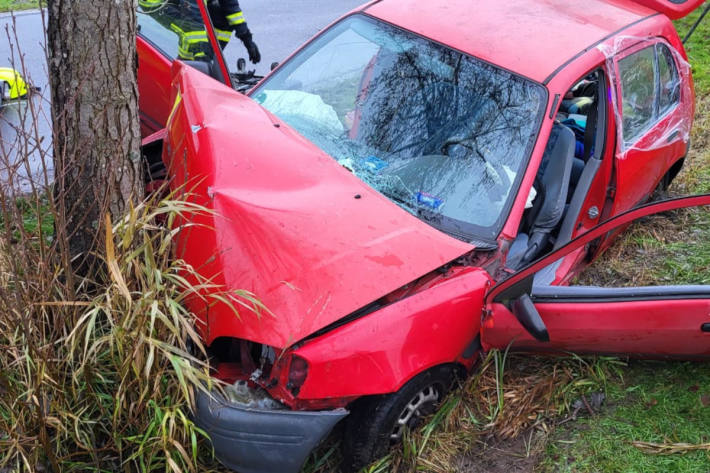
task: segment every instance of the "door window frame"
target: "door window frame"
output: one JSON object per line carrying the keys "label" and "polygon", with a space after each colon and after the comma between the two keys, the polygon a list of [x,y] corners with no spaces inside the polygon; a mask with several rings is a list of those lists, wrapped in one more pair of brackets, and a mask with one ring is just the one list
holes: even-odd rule
{"label": "door window frame", "polygon": [[[190,0],[196,1],[199,8],[202,20],[202,26],[204,26],[212,49],[214,54],[214,60],[221,77],[214,77],[214,73],[209,75],[232,89],[233,86],[227,65],[216,35],[212,21],[207,8],[206,3],[198,0]],[[137,34],[148,44],[164,57],[171,63],[176,60],[181,60],[169,54],[149,37],[141,32],[139,27]],[[141,12],[137,12],[138,15],[143,14],[148,15],[148,13]],[[189,65],[191,61],[182,61]],[[199,68],[195,68],[204,73],[205,71]],[[176,43],[179,40],[175,39]]]}
{"label": "door window frame", "polygon": [[[679,90],[678,95],[674,103],[665,110],[660,111],[660,89],[659,47],[665,47],[669,51],[673,61],[674,72],[678,82],[678,87],[682,87],[682,79],[678,62],[673,47],[661,38],[639,38],[639,42],[632,45],[618,52],[614,57],[613,66],[614,74],[617,78],[615,86],[616,95],[618,99],[615,105],[617,118],[617,127],[621,127],[620,140],[623,153],[634,146],[634,144],[642,140],[650,131],[678,108],[682,101],[682,90]],[[628,139],[624,136],[626,129],[624,125],[624,103],[625,97],[619,64],[623,60],[650,48],[653,52],[653,59],[654,81],[653,87],[654,93],[653,116],[645,126]]]}
{"label": "door window frame", "polygon": [[703,194],[694,196],[677,198],[656,202],[632,209],[609,219],[570,241],[566,244],[531,263],[514,274],[507,279],[498,283],[492,287],[486,295],[484,303],[487,308],[492,303],[502,303],[507,304],[523,295],[532,293],[533,281],[535,274],[571,253],[598,238],[606,235],[622,226],[644,217],[658,213],[684,208],[700,206],[710,206],[710,194]]}

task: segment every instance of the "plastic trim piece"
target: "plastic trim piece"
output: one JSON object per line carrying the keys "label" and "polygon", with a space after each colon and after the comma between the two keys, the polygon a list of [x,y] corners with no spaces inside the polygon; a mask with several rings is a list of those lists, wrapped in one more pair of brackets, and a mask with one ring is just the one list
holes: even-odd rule
{"label": "plastic trim piece", "polygon": [[710,299],[710,286],[704,285],[683,285],[679,286],[657,286],[612,288],[588,286],[533,286],[532,295],[533,302],[590,302],[594,303],[609,302],[618,302],[648,300],[697,299]]}
{"label": "plastic trim piece", "polygon": [[541,342],[549,342],[550,339],[548,331],[543,321],[532,300],[528,294],[524,294],[512,303],[512,312],[521,324],[528,332],[532,336],[537,340]]}
{"label": "plastic trim piece", "polygon": [[201,390],[197,394],[195,416],[197,425],[208,433],[211,439],[217,459],[226,466],[242,473],[298,473],[310,452],[325,438],[335,425],[349,413],[346,409],[338,409],[330,411],[312,411],[266,410],[240,407],[238,404],[227,401],[215,392],[211,397]]}
{"label": "plastic trim piece", "polygon": [[557,249],[570,241],[581,212],[589,190],[602,164],[601,160],[592,157],[587,162],[583,170],[568,208],[567,214],[563,220],[554,249]]}

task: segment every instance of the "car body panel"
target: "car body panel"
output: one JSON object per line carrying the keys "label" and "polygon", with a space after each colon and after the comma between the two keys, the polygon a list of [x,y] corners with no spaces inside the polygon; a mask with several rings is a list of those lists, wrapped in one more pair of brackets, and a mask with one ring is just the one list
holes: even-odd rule
{"label": "car body panel", "polygon": [[616,0],[612,1],[592,0],[580,4],[561,0],[511,0],[504,2],[496,0],[477,1],[474,9],[468,0],[422,2],[415,0],[378,2],[365,9],[366,13],[502,67],[537,81],[542,82],[562,64],[586,48],[635,22],[642,20],[656,12],[632,1]]}
{"label": "car body panel", "polygon": [[[177,235],[180,256],[216,283],[253,292],[271,312],[259,314],[242,311],[240,319],[221,303],[209,308],[208,343],[220,336],[243,338],[283,348],[474,249],[472,245],[445,235],[390,202],[253,101],[189,67],[176,62],[174,69],[181,97],[170,119],[164,158],[174,176],[173,188],[183,187],[192,193],[190,199],[215,211],[215,216],[197,215],[193,221],[208,227],[194,227]],[[204,313],[196,302],[192,309]]]}
{"label": "car body panel", "polygon": [[4,98],[5,99],[16,100],[25,97],[29,91],[29,89],[25,81],[17,71],[11,68],[0,67],[0,83],[7,83],[7,89],[3,89],[8,95],[5,97],[0,97],[0,104]]}
{"label": "car body panel", "polygon": [[710,322],[710,286],[705,295],[696,299],[674,299],[613,301],[557,302],[541,302],[537,300],[533,291],[533,302],[549,331],[550,342],[536,341],[525,329],[504,304],[493,304],[491,308],[494,325],[485,331],[485,346],[505,349],[510,343],[512,349],[548,352],[567,352],[632,356],[658,358],[671,357],[689,359],[710,358],[710,334],[700,330],[702,325]]}
{"label": "car body panel", "polygon": [[485,291],[491,282],[490,276],[481,268],[465,268],[442,277],[434,286],[403,299],[307,342],[293,352],[309,363],[308,376],[298,395],[298,399],[320,399],[330,397],[347,397],[394,392],[415,375],[429,368],[443,364],[456,363],[467,369],[474,364],[479,347],[476,340],[480,329],[481,310]]}
{"label": "car body panel", "polygon": [[228,67],[216,34],[214,27],[210,18],[207,6],[207,2],[203,1],[198,1],[197,3],[200,10],[200,13],[212,48],[215,53],[215,57],[214,59],[221,74],[220,80],[230,88],[232,85]]}
{"label": "car body panel", "polygon": [[[540,270],[605,234],[645,216],[676,209],[710,204],[710,194],[665,201],[647,205],[624,213],[601,224],[557,250],[541,258],[503,282],[495,285],[486,296],[486,314],[482,326],[482,344],[485,349],[508,347],[549,351],[575,351],[599,353],[623,353],[642,356],[710,357],[710,334],[701,331],[702,324],[710,323],[710,286],[680,288],[676,291],[659,289],[659,294],[648,296],[653,288],[634,288],[628,291],[616,289],[601,291],[597,288],[558,288],[547,286],[542,289],[543,296],[537,297],[533,276]],[[509,309],[512,300],[525,293],[530,294],[540,315],[550,334],[550,342],[542,343],[532,339]]]}
{"label": "car body panel", "polygon": [[[545,115],[536,146],[531,156],[525,176],[521,183],[516,200],[500,237],[509,240],[515,238],[523,215],[525,203],[536,176],[538,167],[563,96],[579,79],[598,68],[602,68],[607,78],[607,90],[611,90],[613,79],[618,76],[609,67],[613,62],[607,61],[604,50],[613,47],[618,35],[612,35],[587,46],[562,62],[544,80],[549,93],[548,113]],[[615,157],[624,151],[618,146],[616,132],[618,114],[613,111],[613,103],[610,97],[608,104],[606,146],[602,160],[602,164],[583,206],[583,211],[573,236],[578,235],[592,227],[602,220],[631,208],[641,201],[624,200],[623,193],[617,192],[619,160]],[[621,29],[618,34],[623,36],[643,38],[661,36],[684,58],[688,59],[672,23],[664,15],[650,15]],[[652,163],[665,162],[655,167],[662,171],[652,179],[635,177],[622,183],[639,196],[647,195],[648,188],[653,189],[662,176],[672,165],[666,154],[653,149],[643,151],[644,158]],[[638,168],[648,164],[638,159],[633,159],[621,164],[629,174],[639,174]],[[589,218],[586,211],[596,205],[599,210],[599,217]],[[685,109],[686,119],[692,120],[692,101],[695,96],[690,96],[691,106]],[[575,274],[565,273],[555,281],[560,282]],[[676,148],[675,160],[685,155]],[[602,248],[612,240],[607,238],[602,244]],[[692,77],[688,77],[690,88],[692,92]],[[616,199],[621,194],[622,199]]]}
{"label": "car body panel", "polygon": [[[669,123],[691,123],[694,115],[694,97],[692,76],[687,72],[682,79],[686,84],[681,105],[645,134],[646,143],[639,143],[640,149],[624,150],[617,140],[617,126],[620,115],[611,96],[608,101],[606,144],[600,169],[588,194],[572,236],[580,235],[602,221],[626,211],[643,202],[648,198],[666,172],[685,155],[689,144],[689,137],[681,135],[667,147],[657,136],[669,128]],[[635,39],[631,44],[638,49],[653,42],[663,42],[677,51],[678,60],[687,60],[686,53],[672,23],[664,15],[655,15],[627,28],[618,36],[610,37],[603,42],[582,52],[552,76],[547,84],[553,104],[556,94],[562,96],[577,80],[598,67],[604,70],[607,81],[607,90],[617,86],[616,55],[612,51],[621,36],[624,40]],[[568,261],[560,267],[556,284],[568,281],[587,264],[583,260],[574,265]],[[600,254],[613,240],[621,229],[601,238],[596,245],[595,255]],[[504,232],[516,231],[519,222],[515,208],[522,215],[517,203]],[[525,183],[534,179],[537,166],[531,161]],[[522,203],[530,188],[520,187],[519,199]],[[589,210],[597,207],[596,217],[590,217]],[[631,51],[623,50],[618,53],[622,58]],[[552,109],[546,120],[557,111]],[[617,95],[622,92],[617,87]],[[608,59],[605,54],[612,54]],[[655,143],[662,146],[651,146]]]}

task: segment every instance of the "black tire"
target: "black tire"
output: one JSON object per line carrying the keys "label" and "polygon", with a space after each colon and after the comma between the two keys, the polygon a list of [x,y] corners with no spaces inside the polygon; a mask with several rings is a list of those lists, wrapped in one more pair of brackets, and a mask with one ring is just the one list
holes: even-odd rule
{"label": "black tire", "polygon": [[681,170],[685,159],[681,158],[673,164],[666,174],[662,177],[648,201],[658,201],[668,199],[670,196],[668,190],[671,184]]}
{"label": "black tire", "polygon": [[434,413],[453,384],[455,371],[452,366],[438,366],[418,375],[405,384],[400,390],[392,394],[362,398],[353,403],[350,407],[351,412],[346,421],[343,444],[343,460],[340,469],[346,473],[356,472],[365,467],[386,454],[391,446],[400,442],[404,429],[415,429],[424,417]]}

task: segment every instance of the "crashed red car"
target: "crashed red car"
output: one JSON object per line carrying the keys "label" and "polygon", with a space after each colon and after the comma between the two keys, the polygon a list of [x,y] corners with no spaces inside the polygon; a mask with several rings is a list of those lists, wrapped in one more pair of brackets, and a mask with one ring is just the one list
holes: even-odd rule
{"label": "crashed red car", "polygon": [[474,8],[465,0],[378,0],[362,6],[325,29],[245,95],[236,92],[210,27],[215,54],[206,63],[173,62],[149,18],[143,18],[139,41],[143,129],[146,154],[161,152],[174,189],[190,189],[189,199],[216,212],[192,217],[196,225],[178,234],[178,255],[223,288],[251,290],[269,310],[235,316],[228,304],[204,305],[196,298],[192,302],[218,378],[230,383],[229,398],[199,396],[196,418],[212,439],[219,460],[240,472],[295,472],[337,422],[344,422],[344,470],[356,470],[382,454],[441,399],[454,377],[472,369],[480,351],[501,348],[549,352],[619,353],[633,356],[703,358],[710,356],[710,288],[705,286],[614,288],[567,286],[634,218],[679,207],[710,204],[710,197],[702,196],[641,207],[657,188],[667,187],[682,167],[688,148],[694,105],[692,78],[683,46],[670,20],[696,9],[701,0],[481,1]]}

